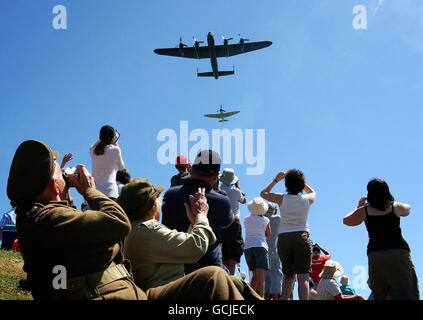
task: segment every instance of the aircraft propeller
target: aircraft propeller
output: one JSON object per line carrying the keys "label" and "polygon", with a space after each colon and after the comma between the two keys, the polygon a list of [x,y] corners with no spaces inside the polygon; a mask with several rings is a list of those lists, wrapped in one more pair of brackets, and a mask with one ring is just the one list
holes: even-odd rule
{"label": "aircraft propeller", "polygon": [[222,35],[221,37],[224,42],[225,46],[226,45],[228,41],[233,40],[233,38],[226,38]]}
{"label": "aircraft propeller", "polygon": [[240,41],[242,42],[246,41],[250,41],[250,39],[248,39],[242,38],[240,34],[237,35],[240,37]]}
{"label": "aircraft propeller", "polygon": [[223,44],[226,48],[226,57],[229,57],[229,49],[228,42],[231,40],[233,40],[233,38],[226,38],[222,35],[221,37],[223,41]]}
{"label": "aircraft propeller", "polygon": [[246,41],[251,41],[248,39],[242,38],[240,34],[238,34],[240,38],[240,42],[239,42],[241,47],[241,51],[244,51],[244,46]]}
{"label": "aircraft propeller", "polygon": [[193,36],[194,44],[194,46],[196,46],[201,43],[204,43],[204,41],[198,41],[195,36]]}
{"label": "aircraft propeller", "polygon": [[179,47],[178,45],[177,47],[181,48],[185,47],[189,47],[187,45],[182,42],[182,38],[180,37]]}

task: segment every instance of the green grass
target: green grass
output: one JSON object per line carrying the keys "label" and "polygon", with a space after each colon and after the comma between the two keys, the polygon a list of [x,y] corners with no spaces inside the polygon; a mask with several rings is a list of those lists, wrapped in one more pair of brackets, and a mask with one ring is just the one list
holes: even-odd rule
{"label": "green grass", "polygon": [[19,287],[19,281],[22,279],[26,279],[26,275],[22,268],[23,266],[23,260],[21,254],[17,252],[13,251],[4,250],[0,250],[0,300],[32,300],[31,292],[23,290]]}

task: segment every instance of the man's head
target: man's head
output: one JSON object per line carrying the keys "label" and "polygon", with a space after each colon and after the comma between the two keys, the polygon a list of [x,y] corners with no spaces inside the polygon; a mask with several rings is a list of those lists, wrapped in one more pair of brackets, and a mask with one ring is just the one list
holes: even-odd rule
{"label": "man's head", "polygon": [[59,200],[66,192],[66,184],[63,178],[61,169],[57,161],[59,154],[53,151],[45,144],[39,141],[33,140],[27,140],[22,143],[16,151],[10,168],[7,189],[7,193],[10,200],[17,204],[31,202],[35,200],[42,200],[46,201]]}
{"label": "man's head", "polygon": [[317,246],[314,246],[312,250],[313,256],[314,257],[319,257],[321,253],[321,249]]}
{"label": "man's head", "polygon": [[348,285],[350,285],[350,281],[347,275],[343,275],[340,279],[340,283],[345,286]]}
{"label": "man's head", "polygon": [[267,213],[272,215],[276,215],[277,213],[277,208],[275,204],[271,202],[268,202],[268,208]]}
{"label": "man's head", "polygon": [[327,260],[325,263],[323,270],[319,275],[322,279],[334,279],[340,277],[343,273],[344,272],[342,267],[339,262],[332,260]]}
{"label": "man's head", "polygon": [[234,169],[230,168],[225,168],[223,171],[223,172],[220,177],[220,180],[224,185],[231,186],[237,183],[239,179],[238,176],[235,175]]}
{"label": "man's head", "polygon": [[164,188],[163,186],[154,187],[148,179],[136,178],[124,186],[119,196],[116,201],[125,211],[131,221],[143,219],[150,214],[153,208],[157,220],[159,219],[161,202],[159,197]]}
{"label": "man's head", "polygon": [[213,186],[219,178],[219,174],[221,163],[220,157],[218,153],[212,150],[202,150],[196,157],[191,169],[191,175],[193,178],[203,180],[209,183]]}
{"label": "man's head", "polygon": [[183,155],[178,155],[176,159],[175,167],[179,172],[183,172],[189,169],[190,168],[190,164],[187,157]]}

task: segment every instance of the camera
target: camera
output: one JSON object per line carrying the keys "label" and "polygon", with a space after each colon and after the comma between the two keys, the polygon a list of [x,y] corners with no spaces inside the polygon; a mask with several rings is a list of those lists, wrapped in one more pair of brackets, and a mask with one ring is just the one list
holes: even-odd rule
{"label": "camera", "polygon": [[73,187],[73,186],[68,177],[69,175],[73,175],[76,179],[79,179],[79,171],[74,167],[67,167],[69,168],[62,169],[62,172],[63,178],[66,184],[66,187],[70,188]]}
{"label": "camera", "polygon": [[114,140],[115,144],[119,139],[120,135],[120,132],[118,130],[114,129]]}

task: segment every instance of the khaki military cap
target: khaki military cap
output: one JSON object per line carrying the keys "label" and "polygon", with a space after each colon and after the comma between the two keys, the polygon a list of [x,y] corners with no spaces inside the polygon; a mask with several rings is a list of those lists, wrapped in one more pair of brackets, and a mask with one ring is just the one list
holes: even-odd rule
{"label": "khaki military cap", "polygon": [[42,142],[34,140],[29,140],[22,142],[16,151],[10,168],[7,187],[7,195],[12,202],[17,203],[24,201],[30,201],[42,193],[47,186],[54,173],[55,167],[55,160],[58,160],[59,155],[56,151],[52,151],[47,145]]}
{"label": "khaki military cap", "polygon": [[160,186],[154,187],[148,179],[135,178],[123,187],[121,192],[119,196],[116,201],[125,211],[130,219],[130,220],[134,220],[145,215],[153,206],[157,198],[164,189],[164,187]]}

